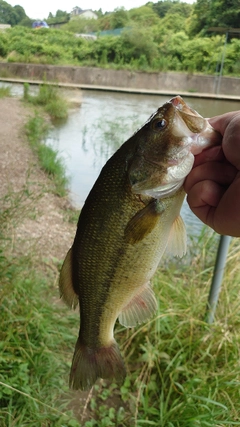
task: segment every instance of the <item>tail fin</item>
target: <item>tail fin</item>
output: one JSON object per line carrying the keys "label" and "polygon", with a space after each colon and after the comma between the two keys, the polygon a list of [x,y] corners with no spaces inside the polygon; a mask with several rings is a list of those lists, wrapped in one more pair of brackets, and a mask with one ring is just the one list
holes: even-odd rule
{"label": "tail fin", "polygon": [[85,390],[90,389],[98,378],[109,379],[116,379],[117,382],[121,383],[124,381],[126,374],[124,363],[118,347],[115,341],[112,342],[110,346],[106,347],[90,348],[82,344],[79,337],[76,345],[71,368],[70,379],[70,387],[76,390],[78,389]]}

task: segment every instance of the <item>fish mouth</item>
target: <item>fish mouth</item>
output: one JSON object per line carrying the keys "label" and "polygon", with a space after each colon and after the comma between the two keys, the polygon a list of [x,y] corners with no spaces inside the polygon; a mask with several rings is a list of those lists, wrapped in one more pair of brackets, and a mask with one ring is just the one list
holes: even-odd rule
{"label": "fish mouth", "polygon": [[206,119],[203,117],[196,111],[188,105],[185,102],[181,97],[182,96],[177,95],[177,96],[173,98],[169,101],[178,111],[181,116],[187,120],[196,121],[196,123],[197,127],[196,132],[201,130],[201,127],[204,126],[204,123]]}
{"label": "fish mouth", "polygon": [[175,114],[179,116],[178,117],[182,119],[189,130],[193,133],[199,133],[203,131],[206,125],[206,119],[185,103],[183,99],[179,96],[176,96],[170,100],[175,110]]}
{"label": "fish mouth", "polygon": [[181,129],[184,125],[188,130],[188,135],[182,139],[182,143],[184,147],[189,147],[189,151],[195,156],[211,146],[218,145],[222,142],[222,137],[219,132],[215,131],[213,127],[209,123],[207,119],[203,117],[197,112],[185,103],[182,98],[178,95],[170,100],[175,109],[175,120],[178,128]]}
{"label": "fish mouth", "polygon": [[203,120],[203,118],[198,112],[193,109],[188,105],[185,102],[181,97],[182,96],[177,95],[176,97],[172,98],[169,102],[180,111],[184,112],[189,115],[201,117]]}

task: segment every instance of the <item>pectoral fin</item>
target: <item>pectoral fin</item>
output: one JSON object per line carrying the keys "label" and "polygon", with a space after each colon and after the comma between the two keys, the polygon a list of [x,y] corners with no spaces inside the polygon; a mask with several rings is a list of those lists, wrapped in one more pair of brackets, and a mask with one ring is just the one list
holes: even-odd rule
{"label": "pectoral fin", "polygon": [[185,225],[180,215],[175,219],[175,220],[171,228],[170,232],[166,249],[166,253],[167,252],[172,255],[181,257],[186,253],[187,241],[187,237]]}
{"label": "pectoral fin", "polygon": [[75,309],[78,303],[78,296],[75,292],[73,287],[72,278],[72,250],[70,249],[67,254],[61,269],[59,281],[60,297],[62,297],[65,302],[70,308],[74,308]]}
{"label": "pectoral fin", "polygon": [[134,244],[140,241],[150,233],[154,228],[156,224],[159,219],[159,217],[164,210],[164,209],[160,201],[154,200],[136,214],[128,223],[125,229],[125,238],[128,243]]}
{"label": "pectoral fin", "polygon": [[148,284],[141,287],[139,291],[128,304],[124,308],[120,314],[118,319],[121,324],[126,327],[133,327],[144,322],[150,318],[154,314],[157,309],[158,305],[153,291],[149,284]]}

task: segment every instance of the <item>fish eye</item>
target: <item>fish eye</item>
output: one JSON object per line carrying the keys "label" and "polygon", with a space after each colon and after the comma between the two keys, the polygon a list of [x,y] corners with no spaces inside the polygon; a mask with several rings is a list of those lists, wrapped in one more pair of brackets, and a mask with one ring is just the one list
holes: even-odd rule
{"label": "fish eye", "polygon": [[167,125],[167,121],[164,119],[155,119],[152,124],[152,126],[153,130],[158,131],[160,131],[164,129]]}

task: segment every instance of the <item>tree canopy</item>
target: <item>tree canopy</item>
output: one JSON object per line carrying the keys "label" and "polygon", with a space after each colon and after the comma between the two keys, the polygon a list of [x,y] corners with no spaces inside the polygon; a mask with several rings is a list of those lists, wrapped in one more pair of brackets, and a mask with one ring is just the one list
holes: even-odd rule
{"label": "tree canopy", "polygon": [[[215,73],[223,53],[226,35],[208,31],[210,27],[238,27],[240,20],[240,0],[198,0],[193,5],[177,0],[161,0],[155,3],[149,2],[140,7],[127,10],[119,7],[110,13],[103,13],[99,8],[98,19],[84,19],[78,18],[71,20],[68,12],[57,10],[55,17],[50,11],[47,22],[68,22],[56,30],[24,31],[23,25],[27,25],[27,18],[24,9],[18,5],[13,7],[3,0],[0,0],[0,22],[9,23],[15,27],[2,35],[0,33],[0,55],[10,61],[16,61],[58,64],[70,64],[124,68],[148,71],[165,71],[169,70],[190,72]],[[224,73],[239,75],[240,71],[240,38],[233,34],[226,47]],[[92,37],[80,38],[75,35],[94,33],[98,36],[93,42]]]}
{"label": "tree canopy", "polygon": [[0,23],[13,25],[12,26],[20,24],[27,16],[22,6],[18,5],[17,5],[13,7],[5,1],[4,0],[0,0]]}
{"label": "tree canopy", "polygon": [[193,12],[191,20],[191,34],[195,35],[202,31],[203,33],[206,32],[209,27],[223,27],[240,28],[240,0],[198,0],[193,6]]}
{"label": "tree canopy", "polygon": [[[177,31],[174,27],[174,15],[177,23],[180,22],[179,15],[186,20],[187,31],[190,36],[195,36],[200,33],[205,35],[209,27],[231,27],[235,28],[240,26],[240,0],[197,0],[192,5],[180,0],[161,0],[156,2],[146,2],[145,6],[131,9],[128,11],[121,7],[114,10],[114,12],[107,12],[103,14],[101,9],[95,11],[98,16],[98,20],[86,20],[84,30],[84,23],[79,24],[82,32],[109,30],[119,28],[131,26],[132,22],[137,22],[144,27],[147,25],[152,27],[157,25],[159,26],[160,21],[171,15],[173,17],[161,22],[166,23],[172,22],[172,32]],[[0,23],[9,24],[13,26],[18,25],[29,25],[29,20],[23,7],[19,5],[12,6],[4,0],[0,0]],[[48,23],[67,22],[70,20],[70,13],[61,10],[57,10],[55,17],[50,11],[48,15]],[[71,25],[75,29],[77,25],[71,24],[69,29],[71,30]],[[181,29],[186,31],[185,27]]]}

